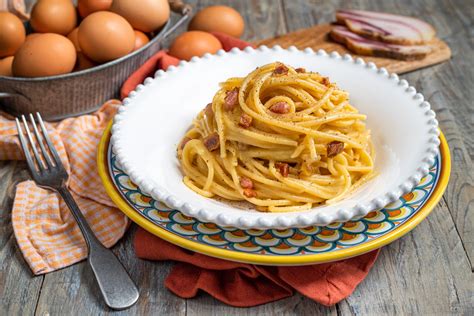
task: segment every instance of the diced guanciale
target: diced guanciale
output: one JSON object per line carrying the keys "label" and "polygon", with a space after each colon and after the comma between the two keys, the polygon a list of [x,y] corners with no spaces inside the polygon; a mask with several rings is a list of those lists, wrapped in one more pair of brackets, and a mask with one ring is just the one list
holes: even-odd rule
{"label": "diced guanciale", "polygon": [[327,157],[333,157],[337,155],[343,151],[344,149],[344,143],[339,141],[333,141],[327,144]]}
{"label": "diced guanciale", "polygon": [[274,164],[276,165],[275,166],[283,177],[287,177],[289,174],[289,165],[287,163],[283,163],[279,162]]}
{"label": "diced guanciale", "polygon": [[298,73],[305,73],[306,71],[306,69],[304,68],[299,67],[301,68],[297,68],[294,70]]}
{"label": "diced guanciale", "polygon": [[249,178],[245,177],[241,177],[240,180],[240,186],[244,189],[253,189],[253,181]]}
{"label": "diced guanciale", "polygon": [[326,86],[329,86],[330,85],[330,81],[329,78],[325,77],[323,77],[321,83],[322,84]]}
{"label": "diced guanciale", "polygon": [[217,133],[213,133],[204,138],[203,142],[205,146],[209,151],[213,151],[218,149],[220,145],[219,142],[219,136]]}
{"label": "diced guanciale", "polygon": [[324,168],[320,167],[319,169],[319,173],[322,175],[329,175],[332,173],[326,168]]}
{"label": "diced guanciale", "polygon": [[249,198],[252,198],[257,196],[257,193],[252,189],[246,188],[248,189],[244,189],[243,192],[244,195]]}
{"label": "diced guanciale", "polygon": [[229,111],[231,111],[237,106],[238,102],[238,97],[239,89],[237,88],[235,88],[227,92],[226,95],[224,99],[224,110]]}
{"label": "diced guanciale", "polygon": [[252,117],[245,113],[243,113],[240,117],[239,122],[239,126],[244,127],[242,128],[247,128],[251,126],[252,122]]}
{"label": "diced guanciale", "polygon": [[289,104],[283,101],[273,104],[270,108],[270,112],[271,111],[277,114],[285,114],[289,113],[290,109],[290,108]]}
{"label": "diced guanciale", "polygon": [[273,74],[278,76],[287,75],[289,70],[285,65],[280,63],[275,69],[274,68]]}

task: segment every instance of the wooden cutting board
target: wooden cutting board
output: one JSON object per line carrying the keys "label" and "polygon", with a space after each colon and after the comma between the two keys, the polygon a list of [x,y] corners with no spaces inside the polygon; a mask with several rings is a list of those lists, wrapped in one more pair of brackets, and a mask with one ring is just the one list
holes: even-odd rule
{"label": "wooden cutting board", "polygon": [[366,61],[372,61],[379,67],[384,67],[390,72],[401,74],[436,64],[448,60],[451,56],[451,51],[447,44],[438,38],[435,39],[433,44],[434,50],[422,60],[410,61],[403,61],[394,59],[356,55],[351,52],[342,45],[330,40],[328,34],[331,28],[330,24],[322,24],[309,28],[300,30],[277,37],[254,42],[255,45],[265,45],[270,47],[275,45],[279,45],[285,48],[293,45],[300,49],[309,47],[315,50],[320,49],[326,50],[327,52],[336,51],[342,54],[349,54],[362,58]]}

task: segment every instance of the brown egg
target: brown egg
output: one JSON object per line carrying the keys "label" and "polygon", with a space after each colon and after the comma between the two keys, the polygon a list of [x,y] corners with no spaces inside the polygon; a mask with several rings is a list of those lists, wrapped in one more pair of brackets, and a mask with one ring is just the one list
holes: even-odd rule
{"label": "brown egg", "polygon": [[134,32],[135,34],[135,43],[134,50],[136,50],[142,47],[148,43],[150,41],[147,35],[140,31],[135,30]]}
{"label": "brown egg", "polygon": [[24,26],[22,22],[18,17],[13,14],[9,12],[0,12],[0,58],[14,55],[15,53],[23,43],[25,40],[25,30]]}
{"label": "brown egg", "polygon": [[75,48],[72,42],[64,36],[52,33],[45,33],[28,39],[15,54],[12,66],[12,71],[14,76],[23,77],[37,77],[57,75],[72,72],[76,61],[76,53]]}
{"label": "brown egg", "polygon": [[65,35],[69,34],[75,27],[77,23],[77,17],[75,8],[71,0],[39,0],[34,6],[31,13],[30,23],[35,32],[42,33],[55,33]]}
{"label": "brown egg", "polygon": [[112,12],[100,11],[91,14],[82,21],[79,27],[78,36],[79,44],[83,53],[92,60],[99,63],[106,62],[123,56],[133,51],[135,43],[135,37],[134,30],[124,18]]}
{"label": "brown egg", "polygon": [[0,59],[0,76],[12,76],[12,63],[14,58],[13,56],[9,56],[2,59]]}
{"label": "brown egg", "polygon": [[85,56],[83,53],[79,52],[77,54],[77,58],[75,68],[74,66],[74,71],[78,71],[94,67],[98,65],[98,64],[94,62]]}
{"label": "brown egg", "polygon": [[190,31],[182,34],[177,37],[172,44],[169,51],[170,55],[174,56],[180,59],[189,60],[194,56],[200,57],[206,53],[216,53],[220,49],[222,49],[222,46],[218,39],[214,36],[212,34],[200,31]]}
{"label": "brown egg", "polygon": [[25,39],[25,41],[29,40],[30,39],[40,35],[44,33],[31,33],[27,35]]}
{"label": "brown egg", "polygon": [[109,9],[112,3],[112,0],[78,0],[78,4],[77,5],[79,13],[82,18],[84,18],[90,14],[99,11],[105,11]]}
{"label": "brown egg", "polygon": [[200,11],[194,16],[189,25],[188,30],[199,30],[209,32],[220,32],[239,38],[243,33],[245,24],[243,19],[239,12],[232,8],[227,6],[210,6]]}
{"label": "brown egg", "polygon": [[167,0],[141,0],[138,5],[135,0],[114,0],[110,9],[112,11],[122,16],[131,24],[133,28],[145,32],[151,32],[156,30],[165,24],[169,18],[170,12],[169,4]]}
{"label": "brown egg", "polygon": [[81,52],[81,49],[78,40],[78,28],[76,28],[67,36],[70,41],[74,44],[77,54],[76,64],[74,68],[74,71],[78,71],[94,67],[99,65],[91,60]]}
{"label": "brown egg", "polygon": [[78,27],[75,27],[67,36],[67,37],[74,45],[77,52],[81,52],[81,49],[79,45],[78,38]]}

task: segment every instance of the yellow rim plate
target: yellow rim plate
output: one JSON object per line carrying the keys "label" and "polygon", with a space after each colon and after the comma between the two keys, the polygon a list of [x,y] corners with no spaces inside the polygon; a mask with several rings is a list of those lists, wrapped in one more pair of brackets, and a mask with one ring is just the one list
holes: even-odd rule
{"label": "yellow rim plate", "polygon": [[112,200],[123,213],[140,226],[155,235],[165,240],[184,248],[211,256],[227,260],[266,265],[300,265],[329,262],[340,260],[360,255],[384,246],[396,240],[409,232],[419,224],[434,208],[442,196],[448,184],[451,168],[451,159],[448,145],[442,132],[440,134],[440,141],[441,169],[439,179],[431,195],[420,210],[403,224],[388,233],[369,242],[332,252],[301,256],[287,255],[289,256],[265,256],[254,254],[237,252],[230,250],[222,249],[199,243],[182,237],[157,226],[145,218],[131,207],[116,188],[109,175],[108,169],[107,154],[111,132],[112,121],[110,122],[105,131],[99,143],[97,161],[99,175],[108,194]]}

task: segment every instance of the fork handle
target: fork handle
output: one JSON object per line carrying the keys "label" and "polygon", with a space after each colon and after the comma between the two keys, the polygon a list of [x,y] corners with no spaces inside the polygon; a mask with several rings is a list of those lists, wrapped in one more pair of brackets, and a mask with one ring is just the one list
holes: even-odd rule
{"label": "fork handle", "polygon": [[112,251],[103,246],[93,232],[79,208],[69,190],[65,186],[56,190],[62,197],[68,206],[77,222],[88,247],[88,261],[91,267],[105,301],[108,306],[113,309],[124,309],[130,307],[138,300],[139,294],[138,289],[123,266]]}

